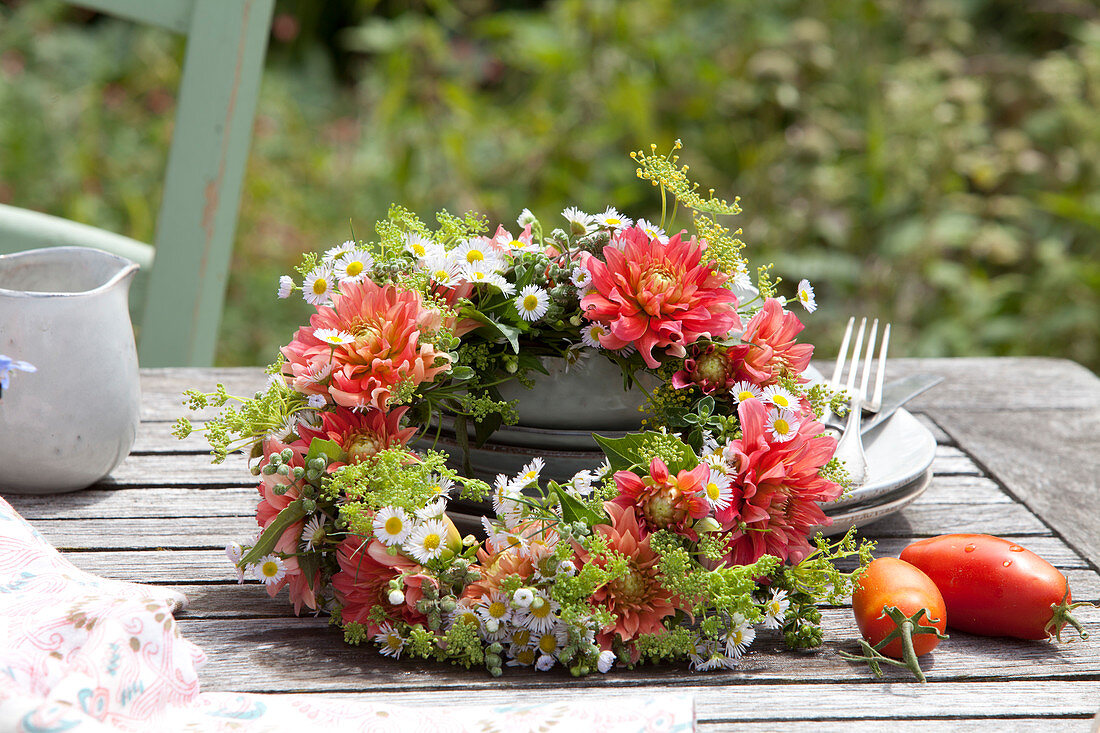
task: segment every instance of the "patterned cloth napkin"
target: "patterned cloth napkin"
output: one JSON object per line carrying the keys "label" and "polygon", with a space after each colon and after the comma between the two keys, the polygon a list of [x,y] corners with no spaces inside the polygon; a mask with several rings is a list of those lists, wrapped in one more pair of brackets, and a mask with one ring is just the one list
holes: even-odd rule
{"label": "patterned cloth napkin", "polygon": [[691,696],[601,697],[535,704],[415,707],[309,695],[200,693],[197,669],[206,659],[202,650],[181,636],[172,613],[186,606],[185,596],[169,589],[106,579],[81,571],[66,560],[0,497],[0,730],[26,733],[115,730],[142,732],[207,731],[363,731],[479,731],[524,732],[683,733],[694,730],[694,708]]}

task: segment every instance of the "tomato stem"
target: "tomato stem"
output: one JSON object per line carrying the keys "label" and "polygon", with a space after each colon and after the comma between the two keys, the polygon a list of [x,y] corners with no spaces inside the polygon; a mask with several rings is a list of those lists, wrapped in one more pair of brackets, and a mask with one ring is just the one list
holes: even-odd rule
{"label": "tomato stem", "polygon": [[1048,638],[1055,638],[1060,642],[1062,641],[1061,634],[1065,625],[1069,624],[1076,630],[1082,639],[1089,639],[1089,634],[1083,628],[1080,622],[1072,615],[1071,611],[1082,606],[1092,606],[1093,604],[1086,602],[1070,603],[1069,598],[1069,587],[1067,582],[1065,594],[1059,604],[1051,604],[1052,616],[1044,628]]}
{"label": "tomato stem", "polygon": [[[926,678],[920,666],[913,644],[913,636],[917,634],[933,634],[942,639],[948,639],[947,635],[941,634],[937,628],[922,621],[927,609],[922,608],[907,618],[899,608],[891,606],[884,606],[882,615],[890,617],[896,624],[896,628],[873,647],[865,640],[860,641],[865,656],[853,655],[842,651],[839,656],[848,661],[860,661],[867,662],[877,678],[882,676],[879,664],[883,662],[910,670],[919,682],[926,683]],[[880,650],[900,636],[903,652],[901,661],[883,655]]]}

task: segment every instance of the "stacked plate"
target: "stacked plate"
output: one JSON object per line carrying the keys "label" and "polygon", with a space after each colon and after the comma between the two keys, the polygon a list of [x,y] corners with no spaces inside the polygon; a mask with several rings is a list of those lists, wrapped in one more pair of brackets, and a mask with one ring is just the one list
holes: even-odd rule
{"label": "stacked plate", "polygon": [[[841,534],[854,525],[863,525],[898,511],[916,499],[931,483],[931,466],[936,450],[935,437],[921,422],[905,410],[899,411],[864,435],[864,444],[869,468],[866,482],[838,500],[823,505],[824,512],[833,520],[832,525],[820,528],[825,535]],[[470,436],[470,462],[473,476],[491,483],[497,474],[515,475],[525,465],[539,456],[546,460],[543,478],[564,482],[581,470],[595,468],[605,458],[588,431],[505,426],[491,436],[491,441],[480,447],[474,447]],[[450,423],[444,423],[436,442],[431,431],[414,445],[421,450],[432,448],[449,453],[456,468],[461,466],[461,451]],[[457,504],[456,509],[477,512],[487,510],[485,506]],[[608,437],[620,437],[625,431],[598,431]]]}

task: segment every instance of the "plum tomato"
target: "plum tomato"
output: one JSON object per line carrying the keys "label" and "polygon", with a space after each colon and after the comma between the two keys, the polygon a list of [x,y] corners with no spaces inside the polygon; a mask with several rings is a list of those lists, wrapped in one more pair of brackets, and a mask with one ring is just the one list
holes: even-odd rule
{"label": "plum tomato", "polygon": [[952,534],[921,540],[910,545],[901,552],[901,559],[919,568],[936,584],[944,599],[952,628],[978,635],[1010,637],[1024,639],[1043,639],[1059,635],[1066,624],[1072,624],[1083,637],[1088,637],[1070,611],[1081,604],[1073,604],[1068,582],[1065,576],[1047,561],[1016,543],[990,535],[972,534]]}
{"label": "plum tomato", "polygon": [[[926,621],[942,634],[946,628],[947,610],[940,592],[930,578],[913,565],[895,558],[884,557],[873,560],[860,576],[852,598],[853,608],[857,624],[863,637],[874,647],[899,627],[883,610],[889,607],[895,607],[908,618],[924,608]],[[912,646],[917,657],[932,651],[939,643],[940,639],[936,634],[923,633],[912,636]],[[877,651],[892,658],[902,659],[904,651],[903,638],[896,638]]]}

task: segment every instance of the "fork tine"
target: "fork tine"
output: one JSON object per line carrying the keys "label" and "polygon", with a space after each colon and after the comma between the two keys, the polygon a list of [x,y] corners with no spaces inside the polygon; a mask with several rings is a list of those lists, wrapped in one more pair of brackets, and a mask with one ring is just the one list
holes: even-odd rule
{"label": "fork tine", "polygon": [[847,354],[854,325],[855,317],[853,316],[849,318],[836,361],[831,383],[835,386],[839,385],[842,375],[844,365],[847,359]]}
{"label": "fork tine", "polygon": [[869,335],[864,360],[859,393],[861,401],[867,399],[867,391],[874,354],[878,328],[878,319],[876,318],[873,322],[872,328]]}
{"label": "fork tine", "polygon": [[864,317],[861,321],[852,355],[852,359],[849,367],[848,378],[846,384],[846,391],[850,393],[854,390],[856,375],[858,370],[867,320]]}
{"label": "fork tine", "polygon": [[887,356],[891,325],[887,323],[884,328],[882,337],[882,341],[879,353],[879,360],[876,378],[874,394],[869,408],[873,411],[881,410],[883,388],[885,375],[886,356]]}

